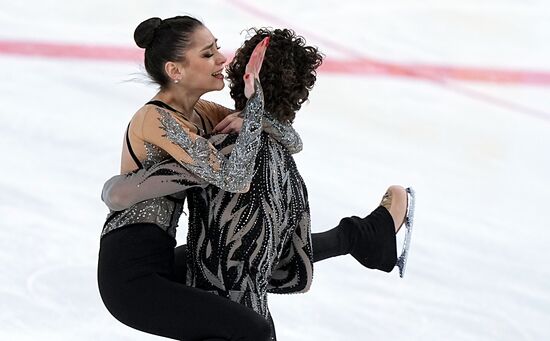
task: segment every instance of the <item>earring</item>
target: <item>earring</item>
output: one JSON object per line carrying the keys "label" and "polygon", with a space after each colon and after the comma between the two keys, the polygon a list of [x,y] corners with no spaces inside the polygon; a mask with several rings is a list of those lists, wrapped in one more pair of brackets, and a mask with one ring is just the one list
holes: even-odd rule
{"label": "earring", "polygon": [[174,79],[174,83],[177,83],[175,84],[179,83],[179,80],[178,79]]}

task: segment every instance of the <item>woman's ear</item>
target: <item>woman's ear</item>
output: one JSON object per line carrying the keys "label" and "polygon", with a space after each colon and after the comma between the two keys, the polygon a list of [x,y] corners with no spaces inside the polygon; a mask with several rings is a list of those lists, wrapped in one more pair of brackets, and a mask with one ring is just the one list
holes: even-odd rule
{"label": "woman's ear", "polygon": [[180,63],[170,62],[166,62],[165,65],[165,71],[168,76],[172,82],[177,83],[182,79],[184,73],[183,68]]}

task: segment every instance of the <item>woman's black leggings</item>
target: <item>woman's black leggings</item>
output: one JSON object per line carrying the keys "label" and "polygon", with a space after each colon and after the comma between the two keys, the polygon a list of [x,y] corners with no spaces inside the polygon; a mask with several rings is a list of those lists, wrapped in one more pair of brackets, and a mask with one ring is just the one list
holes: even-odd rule
{"label": "woman's black leggings", "polygon": [[145,332],[179,340],[199,341],[212,340],[232,340],[247,341],[270,340],[271,334],[270,324],[265,318],[248,308],[224,298],[177,282],[174,276],[174,254],[175,240],[154,224],[135,224],[118,229],[103,237],[100,243],[98,270],[98,281],[100,293],[105,305],[112,315],[121,322],[131,327]]}
{"label": "woman's black leggings", "polygon": [[[145,332],[179,340],[252,340],[256,341],[270,340],[273,325],[251,309],[229,300],[185,285],[186,255],[185,245],[176,248],[174,253],[175,240],[155,225],[151,224],[135,224],[115,230],[101,239],[98,269],[98,280],[101,296],[105,305],[112,315],[126,325]],[[379,207],[365,218],[351,217],[342,219],[338,226],[326,232],[312,234],[314,262],[341,255],[350,254],[366,267],[388,271],[392,270],[396,262],[396,250],[395,235],[392,217],[385,208]]]}

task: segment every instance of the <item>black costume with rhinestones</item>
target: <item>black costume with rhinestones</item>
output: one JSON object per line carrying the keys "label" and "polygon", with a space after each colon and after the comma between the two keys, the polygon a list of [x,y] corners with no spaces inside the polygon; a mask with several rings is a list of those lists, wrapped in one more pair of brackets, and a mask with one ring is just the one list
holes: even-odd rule
{"label": "black costume with rhinestones", "polygon": [[[312,280],[313,267],[311,243],[309,206],[306,187],[289,152],[280,144],[267,135],[263,134],[255,166],[255,172],[249,191],[244,193],[231,193],[210,185],[203,190],[188,190],[189,219],[187,285],[214,292],[253,309],[264,316],[268,317],[267,292],[282,293],[302,292],[308,290]],[[231,144],[234,138],[226,138],[225,143]]]}
{"label": "black costume with rhinestones", "polygon": [[[271,327],[267,320],[250,309],[229,300],[177,282],[174,275],[174,248],[176,243],[174,237],[178,218],[181,213],[182,200],[172,197],[165,196],[145,200],[121,211],[111,211],[103,229],[99,252],[98,281],[101,296],[108,310],[120,321],[134,328],[150,333],[180,340],[271,340]],[[253,174],[253,166],[260,143],[263,108],[263,96],[258,85],[244,112],[243,134],[239,135],[234,145],[233,153],[227,157],[221,153],[207,140],[192,131],[192,126],[182,117],[163,108],[147,106],[136,114],[130,124],[125,141],[136,165],[140,167],[167,159],[175,159],[189,167],[194,173],[186,177],[183,182],[198,179],[210,181],[227,189],[240,191],[247,189]],[[144,143],[133,144],[141,149],[132,148],[131,139]]]}
{"label": "black costume with rhinestones", "polygon": [[[305,291],[311,283],[312,265],[312,247],[309,238],[309,211],[305,186],[288,151],[299,151],[302,146],[299,137],[289,125],[278,123],[267,115],[269,136],[283,143],[284,147],[265,134],[261,139],[254,176],[249,192],[233,194],[212,186],[181,165],[168,159],[132,174],[113,177],[105,186],[103,199],[111,208],[119,210],[158,197],[184,191],[190,198],[190,251],[182,247],[176,249],[175,281],[205,289],[250,307],[264,316],[268,316],[267,301],[267,292],[285,293]],[[350,253],[356,258],[372,260],[366,266],[390,271],[393,266],[391,258],[395,253],[395,240],[392,218],[384,208],[380,207],[367,218],[351,217],[356,226],[343,219],[339,226],[327,232],[313,235],[315,261]],[[215,135],[208,139],[222,154],[229,154],[234,147],[235,136]],[[203,304],[204,308],[218,310],[217,306]],[[380,262],[379,254],[390,255]],[[115,191],[119,199],[115,203],[112,198]],[[127,194],[120,200],[120,192]]]}
{"label": "black costume with rhinestones", "polygon": [[[309,206],[306,187],[287,148],[265,133],[261,137],[259,150],[255,163],[255,172],[248,191],[241,193],[233,193],[208,184],[204,180],[191,181],[187,169],[176,162],[162,162],[146,170],[142,170],[128,177],[120,176],[112,180],[104,197],[109,198],[109,192],[120,191],[125,187],[133,188],[132,194],[147,197],[147,190],[174,192],[174,188],[186,191],[190,213],[189,222],[186,284],[223,296],[249,307],[268,319],[267,292],[290,293],[306,291],[311,286],[313,267],[311,243]],[[236,135],[218,135],[210,139],[218,150],[230,153],[234,147]]]}

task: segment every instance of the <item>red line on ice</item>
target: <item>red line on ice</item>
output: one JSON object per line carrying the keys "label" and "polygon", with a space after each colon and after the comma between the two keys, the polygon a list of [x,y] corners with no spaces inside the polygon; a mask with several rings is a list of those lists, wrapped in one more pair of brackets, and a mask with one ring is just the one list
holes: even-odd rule
{"label": "red line on ice", "polygon": [[[358,58],[339,60],[329,58],[325,60],[321,72],[362,76],[371,75],[379,75],[426,79],[448,79],[483,82],[527,84],[546,86],[550,85],[550,72],[494,69],[482,68],[443,66],[419,64],[402,64],[379,61],[366,58]],[[0,55],[15,55],[31,57],[103,60],[105,61],[138,62],[143,59],[143,51],[137,48],[114,46],[58,43],[27,41],[18,41],[0,40]]]}
{"label": "red line on ice", "polygon": [[7,55],[14,55],[34,57],[59,58],[78,59],[104,60],[109,61],[138,61],[142,59],[143,52],[136,48],[132,48],[111,46],[76,44],[13,40],[0,40],[0,54]]}
{"label": "red line on ice", "polygon": [[[345,70],[352,74],[380,74],[421,79],[442,87],[461,95],[535,117],[550,121],[550,113],[541,110],[486,94],[457,84],[451,84],[449,80],[459,80],[478,81],[498,83],[514,83],[524,85],[534,84],[532,85],[546,86],[550,84],[550,72],[543,71],[504,70],[445,66],[413,65],[389,63],[366,58],[362,52],[340,43],[326,38],[313,32],[299,28],[299,33],[320,42],[324,45],[342,53],[353,60],[346,61],[344,65],[331,65],[331,63],[338,63],[338,61],[327,60],[325,64],[325,70],[332,68],[339,70]],[[264,19],[269,22],[289,28],[295,28],[293,24],[273,15],[254,6],[245,0],[226,0],[234,7],[244,12]],[[354,66],[354,62],[359,64]]]}
{"label": "red line on ice", "polygon": [[452,79],[456,80],[501,83],[529,84],[543,86],[550,86],[550,72],[538,71],[496,69],[486,68],[465,67],[419,64],[401,64],[377,61],[365,59],[340,60],[326,59],[321,69],[326,72],[363,75],[385,75],[433,80]]}

